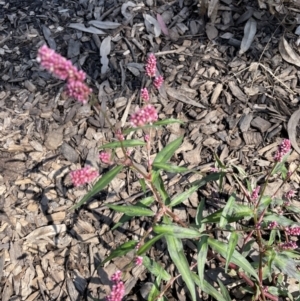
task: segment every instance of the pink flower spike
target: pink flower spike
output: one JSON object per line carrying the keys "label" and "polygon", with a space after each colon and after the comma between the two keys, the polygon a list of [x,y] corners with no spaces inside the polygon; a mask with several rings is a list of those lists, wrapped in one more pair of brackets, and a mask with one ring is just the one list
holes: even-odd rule
{"label": "pink flower spike", "polygon": [[161,76],[159,76],[155,78],[153,82],[154,87],[159,90],[159,88],[160,88],[164,81],[163,77]]}
{"label": "pink flower spike", "polygon": [[112,163],[111,162],[110,158],[111,156],[112,155],[107,152],[104,151],[99,154],[99,158],[102,163],[108,164]]}
{"label": "pink flower spike", "polygon": [[88,101],[89,94],[93,91],[83,82],[79,81],[70,80],[67,84],[67,95],[74,98],[83,104],[86,104]]}
{"label": "pink flower spike", "polygon": [[279,224],[275,221],[271,221],[273,222],[269,222],[268,227],[268,229],[273,229],[277,227],[278,225]]}
{"label": "pink flower spike", "polygon": [[71,61],[65,58],[46,45],[44,45],[38,49],[37,60],[43,68],[57,77],[62,80],[69,80],[84,81],[86,77],[85,71],[80,71],[74,66]]}
{"label": "pink flower spike", "polygon": [[290,235],[299,236],[300,234],[300,227],[286,227],[285,229],[286,233]]}
{"label": "pink flower spike", "polygon": [[292,249],[296,249],[298,247],[296,243],[294,242],[287,242],[279,244],[279,248],[283,250]]}
{"label": "pink flower spike", "polygon": [[135,114],[131,115],[130,120],[132,126],[134,127],[143,126],[146,124],[151,123],[157,121],[158,117],[158,115],[155,108],[151,105],[148,105],[143,108],[138,110]]}
{"label": "pink flower spike", "polygon": [[146,75],[150,77],[155,77],[156,73],[156,58],[154,54],[152,52],[148,57],[147,62],[145,67]]}
{"label": "pink flower spike", "polygon": [[142,88],[141,91],[141,97],[143,101],[148,102],[149,102],[150,98],[149,93],[147,88]]}
{"label": "pink flower spike", "polygon": [[141,266],[143,263],[143,257],[141,256],[139,256],[135,258],[135,263],[137,266]]}
{"label": "pink flower spike", "polygon": [[293,190],[291,190],[289,191],[285,194],[285,196],[288,200],[289,199],[293,198],[295,195],[295,191]]}
{"label": "pink flower spike", "polygon": [[125,286],[122,280],[121,279],[121,271],[118,271],[112,275],[111,280],[114,284],[113,283],[112,289],[110,295],[106,297],[106,300],[109,301],[122,301],[123,298],[125,294]]}
{"label": "pink flower spike", "polygon": [[281,162],[283,157],[291,150],[291,144],[290,140],[286,139],[284,139],[281,144],[280,144],[276,153],[274,157],[275,162]]}
{"label": "pink flower spike", "polygon": [[72,171],[70,173],[71,178],[72,182],[75,187],[83,185],[92,181],[99,176],[99,175],[98,171],[94,170],[89,166],[87,166],[83,168],[78,170]]}
{"label": "pink flower spike", "polygon": [[257,200],[259,196],[260,186],[257,186],[252,192],[251,197],[250,197],[252,201],[257,201]]}

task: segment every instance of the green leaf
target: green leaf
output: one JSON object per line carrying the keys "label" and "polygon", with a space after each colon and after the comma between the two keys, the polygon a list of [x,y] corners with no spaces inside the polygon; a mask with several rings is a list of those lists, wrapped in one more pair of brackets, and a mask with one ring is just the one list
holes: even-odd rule
{"label": "green leaf", "polygon": [[190,170],[188,168],[184,167],[182,167],[166,163],[153,163],[152,166],[153,170],[157,171],[162,170],[166,171],[167,172],[174,173],[178,173],[189,172]]}
{"label": "green leaf", "polygon": [[192,273],[192,278],[196,284],[200,287],[200,289],[215,299],[215,300],[220,301],[227,301],[215,288],[204,279],[203,281],[203,285],[202,286],[199,277],[194,273]]}
{"label": "green leaf", "polygon": [[132,250],[134,250],[138,242],[133,240],[126,242],[121,245],[111,252],[111,254],[102,262],[102,266],[103,265],[107,262],[114,258],[122,256],[126,254]]}
{"label": "green leaf", "polygon": [[[169,195],[168,194],[166,190],[164,185],[163,180],[160,174],[158,173],[159,174],[155,175],[155,179],[153,179],[153,184],[159,193],[161,197],[163,202],[165,205],[169,205],[170,201]],[[154,173],[153,171],[152,176]]]}
{"label": "green leaf", "polygon": [[155,122],[151,125],[147,125],[139,127],[132,127],[127,129],[123,131],[123,134],[126,135],[132,132],[136,131],[140,129],[144,130],[154,128],[161,126],[164,126],[170,124],[177,123],[184,124],[184,122],[180,120],[172,118],[168,119],[166,119]]}
{"label": "green leaf", "polygon": [[160,292],[159,289],[161,281],[161,277],[157,277],[155,280],[154,284],[153,284],[149,293],[148,298],[147,300],[150,301],[156,301],[158,296],[159,296]]}
{"label": "green leaf", "polygon": [[146,183],[144,178],[140,178],[139,181],[140,184],[143,192],[145,194],[147,190]]}
{"label": "green leaf", "polygon": [[168,235],[165,236],[165,237],[167,244],[168,251],[173,262],[177,268],[179,272],[191,295],[191,297],[192,301],[196,301],[196,293],[194,280],[192,278],[192,272],[190,271],[189,264],[184,254],[183,249],[182,241],[172,236]]}
{"label": "green leaf", "polygon": [[226,301],[232,301],[232,300],[227,289],[219,278],[217,278],[218,283],[220,287],[221,292]]}
{"label": "green leaf", "polygon": [[181,193],[173,198],[173,199],[169,205],[171,207],[178,205],[184,201],[188,198],[195,192],[199,189],[199,186],[192,186],[192,187],[182,193]]}
{"label": "green leaf", "polygon": [[86,202],[91,198],[98,193],[108,185],[118,174],[121,170],[122,170],[123,166],[116,166],[105,174],[99,179],[88,193],[83,197],[81,201],[80,201],[70,209],[76,209],[83,205]]}
{"label": "green leaf", "polygon": [[284,254],[277,253],[273,260],[274,265],[285,274],[292,278],[294,278],[300,281],[300,273],[298,270],[294,260],[286,255]]}
{"label": "green leaf", "polygon": [[280,172],[280,173],[284,172],[285,166],[284,166],[290,154],[290,152],[288,153],[283,157],[281,162],[276,162],[276,164],[273,170],[272,171],[271,175],[274,175]]}
{"label": "green leaf", "polygon": [[163,234],[159,234],[161,235],[158,235],[149,240],[140,247],[137,252],[137,255],[141,255],[147,252],[152,246],[153,245],[160,239],[165,235]]}
{"label": "green leaf", "polygon": [[214,153],[215,160],[216,160],[219,167],[219,168],[226,169],[226,167],[222,161],[220,159],[216,153]]}
{"label": "green leaf", "polygon": [[200,282],[200,286],[203,287],[204,285],[204,273],[206,260],[207,256],[208,246],[207,240],[208,242],[208,236],[202,236],[199,242],[198,243],[198,252],[197,261],[198,273]]}
{"label": "green leaf", "polygon": [[148,257],[147,256],[143,256],[143,264],[151,273],[157,277],[162,277],[160,278],[168,282],[171,278],[171,275],[159,264]]}
{"label": "green leaf", "polygon": [[281,226],[285,227],[289,226],[294,225],[300,226],[300,224],[293,221],[294,220],[289,219],[284,216],[280,216],[276,214],[271,214],[267,215],[267,213],[264,218],[264,222],[266,223],[275,221]]}
{"label": "green leaf", "polygon": [[[147,207],[151,205],[154,201],[154,197],[152,196],[148,197],[147,197],[141,200],[134,205],[132,206],[145,206]],[[120,220],[113,226],[111,230],[113,231],[126,222],[132,219],[132,216],[126,215],[121,216]]]}
{"label": "green leaf", "polygon": [[192,186],[197,186],[201,187],[207,184],[208,182],[215,181],[219,180],[221,176],[224,173],[220,172],[216,172],[218,173],[212,173],[206,176],[199,180],[197,180],[191,183]]}
{"label": "green leaf", "polygon": [[132,140],[125,140],[121,142],[120,141],[116,141],[105,144],[100,147],[102,149],[112,149],[124,147],[130,147],[143,146],[147,144],[143,141],[139,140],[134,140],[134,139]]}
{"label": "green leaf", "polygon": [[231,232],[231,233],[228,245],[226,256],[225,273],[227,273],[228,269],[228,264],[230,263],[231,259],[232,256],[238,241],[238,234],[235,232]]}
{"label": "green leaf", "polygon": [[233,210],[233,206],[235,202],[236,195],[234,194],[232,194],[229,198],[222,212],[222,214],[220,220],[220,227],[223,228],[227,225],[228,221],[228,217],[230,217]]}
{"label": "green leaf", "polygon": [[203,211],[205,203],[205,200],[202,198],[198,206],[196,215],[195,220],[197,226],[201,228],[199,229],[202,230],[203,226],[206,226],[202,224],[203,215]]}
{"label": "green leaf", "polygon": [[184,239],[190,239],[197,238],[201,236],[201,234],[197,229],[191,228],[185,228],[175,225],[167,225],[161,224],[163,225],[156,225],[152,228],[155,233],[169,235],[173,236],[177,238]]}
{"label": "green leaf", "polygon": [[230,165],[233,166],[238,172],[241,179],[243,179],[247,177],[247,175],[243,168],[240,167],[236,165],[232,164]]}
{"label": "green leaf", "polygon": [[129,216],[154,216],[155,214],[153,211],[144,207],[133,205],[125,205],[127,206],[115,205],[107,204],[107,207],[112,209],[118,212],[120,212],[124,213]]}
{"label": "green leaf", "polygon": [[[256,272],[248,261],[239,253],[235,250],[234,250],[231,258],[231,262],[237,265],[241,268],[247,273],[248,273],[254,277],[255,279],[259,280]],[[208,242],[211,248],[215,250],[218,253],[225,258],[226,258],[228,245],[226,244],[211,238],[208,238]]]}
{"label": "green leaf", "polygon": [[263,196],[261,199],[259,206],[259,211],[263,211],[266,207],[268,207],[271,202],[272,202],[272,198],[269,196]]}

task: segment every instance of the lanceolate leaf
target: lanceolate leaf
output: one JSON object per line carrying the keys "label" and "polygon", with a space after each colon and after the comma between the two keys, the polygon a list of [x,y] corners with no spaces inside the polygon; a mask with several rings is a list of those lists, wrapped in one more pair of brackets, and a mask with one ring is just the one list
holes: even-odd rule
{"label": "lanceolate leaf", "polygon": [[230,237],[228,245],[226,256],[225,273],[227,273],[228,266],[230,262],[234,251],[238,241],[238,234],[236,232],[232,232],[230,236]]}
{"label": "lanceolate leaf", "polygon": [[193,280],[194,280],[196,284],[200,287],[200,289],[211,296],[218,301],[227,301],[215,288],[204,279],[203,282],[203,284],[201,284],[199,277],[194,273],[192,273]]}
{"label": "lanceolate leaf", "polygon": [[190,271],[189,264],[184,254],[183,250],[183,246],[181,240],[169,235],[166,235],[165,237],[167,244],[168,251],[172,260],[177,268],[182,277],[182,278],[190,292],[192,301],[196,301],[196,293],[194,280],[192,278],[192,272]]}
{"label": "lanceolate leaf", "polygon": [[221,290],[221,292],[226,301],[232,301],[232,299],[231,299],[228,291],[222,282],[222,280],[221,282],[218,278],[217,280]]}
{"label": "lanceolate leaf", "polygon": [[141,255],[145,253],[151,248],[153,244],[164,236],[164,234],[160,234],[156,236],[151,239],[145,243],[138,249],[137,254],[137,255]]}
{"label": "lanceolate leaf", "polygon": [[151,210],[144,207],[132,205],[123,206],[117,205],[107,204],[107,208],[108,207],[118,212],[120,212],[124,213],[129,216],[153,216],[155,213]]}
{"label": "lanceolate leaf", "polygon": [[164,185],[163,180],[160,174],[156,172],[154,172],[152,173],[153,183],[155,187],[159,193],[161,197],[163,202],[165,205],[169,205],[170,201],[169,195],[168,194],[166,190]]}
{"label": "lanceolate leaf", "polygon": [[83,205],[86,202],[91,198],[98,193],[108,185],[118,174],[121,170],[122,170],[123,166],[116,166],[101,177],[87,194],[83,197],[81,201],[80,201],[70,209],[76,209]]}
{"label": "lanceolate leaf", "polygon": [[192,228],[185,228],[175,225],[166,225],[162,224],[164,225],[156,225],[152,228],[155,233],[169,235],[173,236],[177,238],[185,239],[189,238],[189,239],[201,237],[201,233],[196,229]]}
{"label": "lanceolate leaf", "polygon": [[188,198],[196,191],[199,189],[199,186],[192,186],[192,187],[182,193],[178,194],[180,195],[175,196],[173,200],[171,200],[171,202],[169,206],[172,207],[178,205],[184,201]]}
{"label": "lanceolate leaf", "polygon": [[297,279],[299,282],[300,280],[300,273],[297,269],[297,265],[296,265],[294,260],[291,258],[284,254],[279,254],[277,253],[273,260],[273,264],[280,270],[285,274],[287,274],[289,277]]}
{"label": "lanceolate leaf", "polygon": [[220,220],[220,226],[221,228],[225,227],[228,222],[228,217],[230,217],[233,210],[233,205],[235,201],[236,196],[234,194],[230,196],[222,212],[222,214]]}
{"label": "lanceolate leaf", "polygon": [[126,254],[135,248],[138,242],[136,241],[131,240],[121,245],[116,249],[112,251],[110,255],[102,262],[102,266],[103,265],[107,262],[114,258],[119,257]]}
{"label": "lanceolate leaf", "polygon": [[171,275],[159,264],[154,261],[148,257],[144,255],[143,260],[143,265],[154,275],[166,281],[168,281],[171,279]]}
{"label": "lanceolate leaf", "polygon": [[246,52],[250,47],[254,39],[254,37],[256,33],[257,26],[257,22],[252,18],[250,18],[245,25],[244,31],[244,35],[242,40],[239,53],[242,54]]}
{"label": "lanceolate leaf", "polygon": [[199,242],[198,243],[198,254],[197,259],[198,273],[200,282],[200,286],[203,287],[204,285],[204,273],[207,255],[208,247],[207,239],[208,241],[208,236],[202,236]]}
{"label": "lanceolate leaf", "polygon": [[[239,253],[235,250],[234,251],[231,258],[231,262],[237,265],[241,268],[246,272],[250,274],[255,278],[258,280],[258,277],[256,272],[249,262]],[[226,244],[211,238],[208,238],[208,243],[212,249],[213,249],[218,253],[222,255],[220,256],[226,257],[228,245]]]}
{"label": "lanceolate leaf", "polygon": [[207,184],[208,182],[215,181],[219,180],[219,179],[222,175],[224,173],[220,172],[222,173],[212,173],[204,177],[200,180],[195,181],[190,184],[193,186],[197,186],[197,184],[200,188],[201,187]]}
{"label": "lanceolate leaf", "polygon": [[112,149],[124,147],[130,147],[143,146],[147,144],[143,141],[139,140],[134,140],[135,139],[131,140],[125,140],[121,142],[120,141],[116,141],[105,144],[99,148],[106,149]]}
{"label": "lanceolate leaf", "polygon": [[187,172],[191,171],[187,168],[169,164],[167,163],[153,163],[152,166],[153,169],[156,170],[163,170],[167,172],[174,173],[180,173]]}

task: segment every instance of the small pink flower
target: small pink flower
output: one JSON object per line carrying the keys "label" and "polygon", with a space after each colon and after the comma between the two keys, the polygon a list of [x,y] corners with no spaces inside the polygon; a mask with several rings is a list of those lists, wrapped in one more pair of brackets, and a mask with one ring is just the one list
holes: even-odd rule
{"label": "small pink flower", "polygon": [[89,166],[87,166],[83,168],[78,170],[72,171],[70,173],[71,178],[73,185],[77,187],[78,186],[83,185],[92,181],[99,176],[99,175],[98,171],[94,170]]}
{"label": "small pink flower", "polygon": [[143,263],[143,257],[141,256],[139,256],[135,258],[135,263],[137,266],[141,266]]}
{"label": "small pink flower", "polygon": [[99,159],[100,159],[102,163],[109,164],[111,163],[110,157],[111,159],[111,154],[107,152],[104,151],[99,154]]}
{"label": "small pink flower", "polygon": [[252,201],[257,201],[257,200],[259,196],[260,186],[257,186],[252,192],[251,197],[250,197]]}
{"label": "small pink flower", "polygon": [[284,242],[286,243],[282,243],[278,245],[280,249],[284,250],[291,249],[296,249],[298,247],[296,243],[294,242]]}
{"label": "small pink flower", "polygon": [[277,162],[281,162],[283,157],[291,150],[291,144],[290,140],[286,139],[284,139],[281,144],[280,144],[276,153],[274,157],[274,160]]}
{"label": "small pink flower", "polygon": [[142,100],[146,101],[144,102],[149,102],[150,98],[149,93],[147,88],[142,88],[141,91],[141,96]]}
{"label": "small pink flower", "polygon": [[300,234],[300,227],[286,227],[285,229],[286,233],[290,235],[299,236]]}
{"label": "small pink flower", "polygon": [[268,227],[268,229],[273,229],[277,227],[278,225],[279,224],[275,221],[271,221],[273,222],[269,222]]}
{"label": "small pink flower", "polygon": [[154,54],[152,52],[148,57],[147,62],[145,68],[146,74],[150,77],[155,77],[156,73],[156,58]]}
{"label": "small pink flower", "polygon": [[147,133],[144,137],[145,142],[149,142],[150,141],[150,137]]}
{"label": "small pink flower", "polygon": [[163,77],[161,76],[159,76],[155,78],[153,82],[153,84],[156,89],[159,89],[164,81]]}
{"label": "small pink flower", "polygon": [[120,141],[124,141],[125,140],[124,136],[121,131],[120,129],[117,129],[115,133],[116,138]]}
{"label": "small pink flower", "polygon": [[210,170],[210,172],[214,173],[219,171],[220,170],[216,167],[211,167]]}
{"label": "small pink flower", "polygon": [[157,121],[158,117],[158,115],[155,108],[151,105],[148,105],[143,108],[140,109],[130,117],[130,121],[132,126],[135,127],[139,126],[143,126],[146,124],[151,123]]}
{"label": "small pink flower", "polygon": [[293,190],[291,190],[289,191],[285,194],[285,196],[288,200],[289,199],[293,198],[295,195],[295,191]]}
{"label": "small pink flower", "polygon": [[85,83],[80,81],[77,81],[69,80],[66,87],[67,89],[67,94],[71,97],[75,98],[75,99],[84,104],[85,104],[89,101],[88,100],[89,95],[92,91]]}
{"label": "small pink flower", "polygon": [[118,271],[116,273],[112,275],[111,280],[114,284],[113,283],[112,289],[110,295],[106,297],[106,300],[109,301],[121,301],[123,298],[125,294],[125,286],[122,280],[121,279],[121,273],[122,272]]}

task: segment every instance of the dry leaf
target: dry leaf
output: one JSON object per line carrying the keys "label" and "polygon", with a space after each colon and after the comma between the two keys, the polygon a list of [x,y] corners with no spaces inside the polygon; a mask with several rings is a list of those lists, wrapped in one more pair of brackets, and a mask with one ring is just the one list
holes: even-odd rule
{"label": "dry leaf", "polygon": [[215,39],[218,35],[218,31],[214,25],[209,23],[207,23],[206,26],[206,33],[209,40],[211,40]]}
{"label": "dry leaf", "polygon": [[289,63],[293,64],[299,67],[300,67],[300,57],[291,47],[285,39],[283,36],[279,44],[279,51],[283,59]]}
{"label": "dry leaf", "polygon": [[288,131],[289,139],[294,149],[300,154],[300,149],[296,141],[296,130],[300,117],[300,109],[299,109],[293,113],[289,120],[287,130]]}
{"label": "dry leaf", "polygon": [[56,50],[56,44],[55,40],[51,37],[51,32],[49,28],[44,25],[42,25],[42,28],[43,34],[47,42],[51,49]]}
{"label": "dry leaf", "polygon": [[230,81],[229,83],[228,81],[228,85],[233,95],[239,99],[240,101],[245,102],[247,101],[247,97],[242,91],[236,84],[234,81]]}
{"label": "dry leaf", "polygon": [[211,104],[215,104],[217,100],[218,99],[221,92],[223,88],[223,85],[220,83],[218,83],[215,88],[211,98]]}
{"label": "dry leaf", "polygon": [[214,12],[216,12],[218,9],[219,0],[211,0],[209,3],[208,9],[207,12],[207,16],[210,18]]}
{"label": "dry leaf", "polygon": [[145,25],[147,29],[148,33],[153,33],[155,37],[159,37],[161,33],[161,28],[157,20],[151,16],[147,14],[143,14],[145,21]]}
{"label": "dry leaf", "polygon": [[31,242],[39,240],[49,236],[57,235],[58,234],[66,231],[66,225],[64,224],[60,224],[62,225],[52,225],[41,227],[36,229],[30,233],[25,237],[26,240]]}
{"label": "dry leaf", "polygon": [[87,22],[91,25],[101,29],[115,29],[117,28],[122,24],[118,23],[109,21],[105,21],[91,20],[92,21]]}
{"label": "dry leaf", "polygon": [[135,7],[136,5],[136,4],[130,1],[127,2],[122,4],[121,11],[122,14],[125,18],[126,19],[128,20],[134,17],[132,15],[131,13],[126,11],[128,7]]}
{"label": "dry leaf", "polygon": [[242,40],[239,53],[242,54],[246,52],[250,47],[254,39],[255,33],[256,35],[257,26],[257,22],[252,18],[250,18],[245,25],[244,31],[244,35]]}
{"label": "dry leaf", "polygon": [[157,14],[157,20],[160,26],[162,31],[164,34],[164,35],[168,36],[169,34],[168,29],[161,15],[159,14]]}
{"label": "dry leaf", "polygon": [[100,48],[100,52],[101,60],[100,59],[101,65],[101,74],[105,74],[106,73],[108,68],[108,64],[109,60],[108,59],[108,55],[110,54],[111,48],[111,38],[110,36],[106,36],[108,37],[104,38],[101,44]]}
{"label": "dry leaf", "polygon": [[94,27],[91,27],[93,26],[87,28],[84,24],[80,23],[71,23],[68,27],[79,30],[84,32],[96,34],[106,34],[105,32]]}

